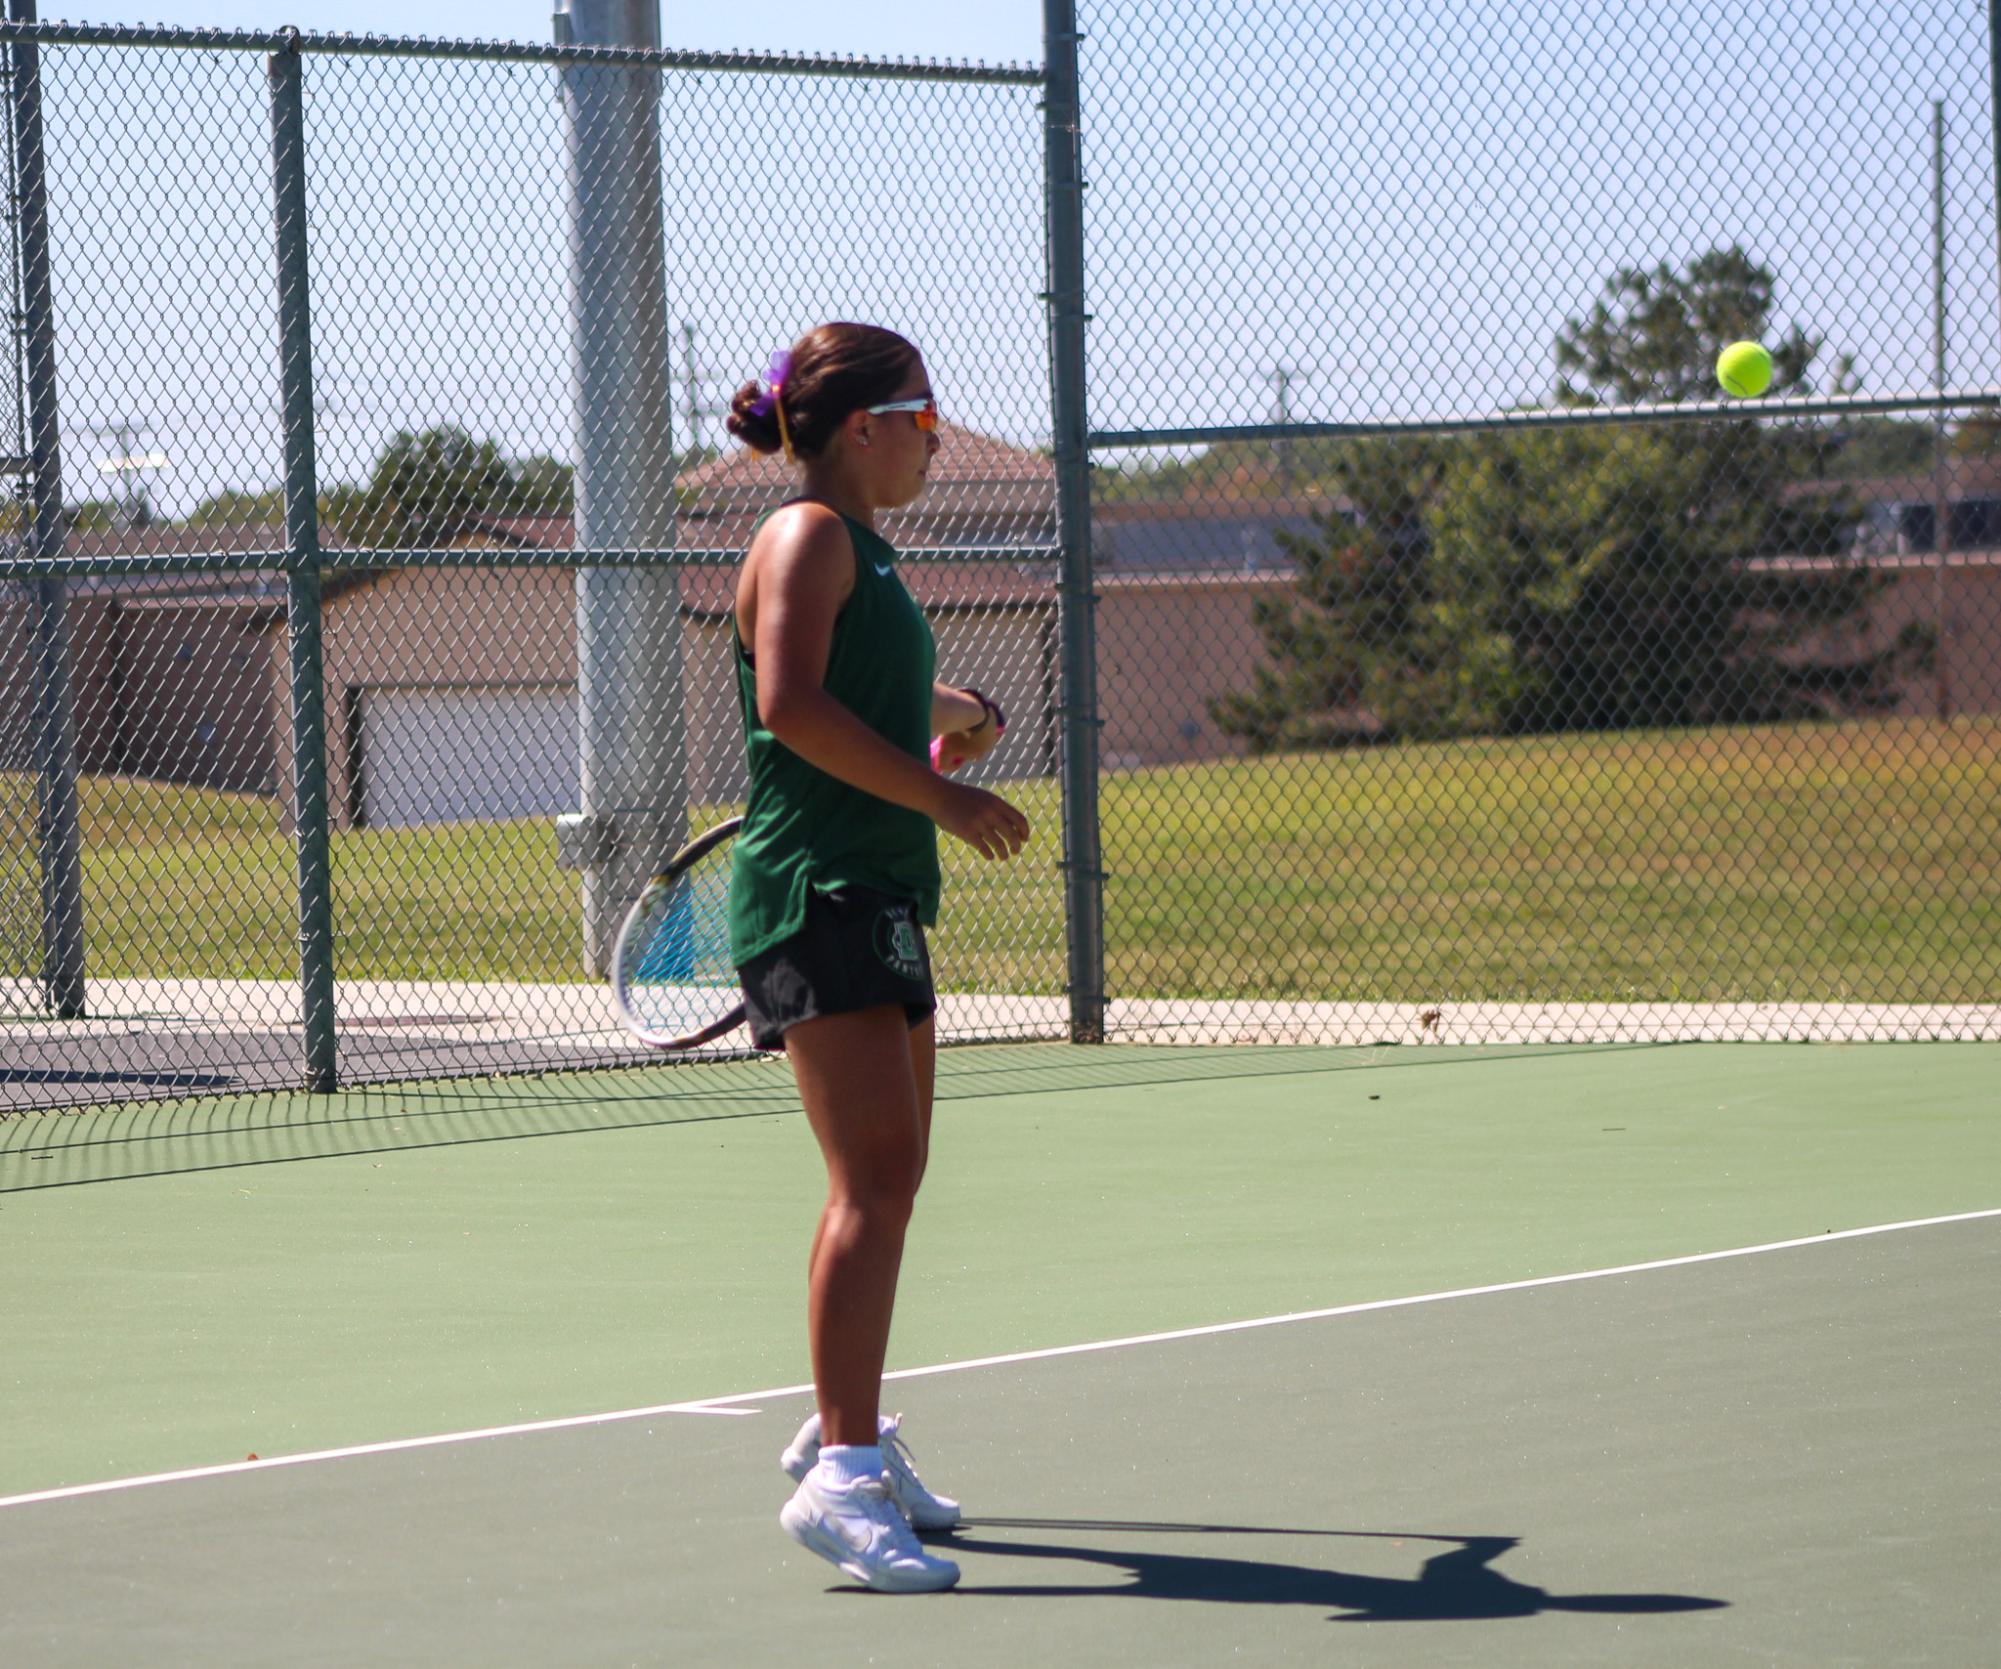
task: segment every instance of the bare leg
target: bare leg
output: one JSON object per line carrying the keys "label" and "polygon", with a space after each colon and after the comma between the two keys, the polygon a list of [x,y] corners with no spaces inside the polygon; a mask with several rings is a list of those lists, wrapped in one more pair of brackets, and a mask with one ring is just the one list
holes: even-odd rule
{"label": "bare leg", "polygon": [[[928,1165],[929,1138],[934,1104],[936,1047],[935,1038],[935,1015],[925,1019],[908,1033],[917,1092],[921,1145],[919,1165],[919,1183]],[[820,1242],[825,1230],[827,1218],[824,1212],[817,1225],[809,1257],[809,1272],[818,1266]]]}
{"label": "bare leg", "polygon": [[935,1063],[936,1059],[935,1020],[934,1014],[909,1031],[910,1051],[917,1093],[921,1142],[919,1181],[927,1167],[935,1090]]}
{"label": "bare leg", "polygon": [[877,1442],[880,1387],[906,1225],[924,1165],[925,1131],[908,1022],[901,1007],[889,1006],[802,1022],[786,1033],[787,1050],[808,1118],[821,1147],[829,1177],[829,1196],[814,1240],[809,1273],[809,1336],[825,1445],[872,1445]]}

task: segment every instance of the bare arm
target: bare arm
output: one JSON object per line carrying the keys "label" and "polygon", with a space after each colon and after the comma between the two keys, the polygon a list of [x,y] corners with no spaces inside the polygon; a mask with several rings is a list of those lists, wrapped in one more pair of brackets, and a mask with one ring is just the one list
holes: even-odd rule
{"label": "bare arm", "polygon": [[997,796],[946,780],[878,734],[823,688],[835,620],[856,583],[852,542],[837,516],[806,505],[771,519],[750,552],[744,595],[754,599],[749,643],[756,662],[758,714],[766,729],[807,762],[868,794],[919,812],[991,858],[1011,856],[1028,837],[1027,819]]}
{"label": "bare arm", "polygon": [[953,772],[987,755],[998,743],[1004,722],[997,707],[991,705],[977,692],[957,689],[943,683],[934,686],[932,726],[934,734],[933,762],[940,771]]}
{"label": "bare arm", "polygon": [[981,725],[986,716],[986,710],[978,700],[961,689],[940,682],[934,684],[930,729],[934,736],[960,733]]}

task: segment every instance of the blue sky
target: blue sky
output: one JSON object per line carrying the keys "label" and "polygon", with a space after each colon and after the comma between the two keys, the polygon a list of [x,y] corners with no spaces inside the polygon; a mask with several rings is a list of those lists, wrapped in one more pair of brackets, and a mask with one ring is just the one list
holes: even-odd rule
{"label": "blue sky", "polygon": [[[867,317],[902,328],[925,344],[963,422],[1030,441],[1048,426],[1041,313],[1039,143],[1032,89],[973,91],[728,76],[675,78],[662,110],[672,191],[669,260],[678,420],[685,407],[686,327],[695,327],[700,438],[718,443],[720,406],[775,346],[820,317]],[[457,422],[521,454],[570,451],[569,337],[559,109],[549,72],[402,60],[313,58],[307,84],[315,258],[315,362],[322,480],[359,480],[394,431]],[[67,478],[76,497],[106,492],[99,465],[107,453],[164,454],[145,484],[157,507],[176,515],[222,487],[266,487],[279,472],[270,327],[268,155],[260,63],[253,55],[83,51],[46,53]],[[668,46],[1028,63],[1041,57],[1039,5],[787,4],[731,8],[667,5],[662,26]],[[45,18],[173,25],[548,41],[552,34],[548,0],[290,0],[276,6],[158,0],[144,8],[45,4]],[[787,168],[767,138],[782,129],[820,157],[817,178]],[[879,259],[873,243],[912,251]]]}
{"label": "blue sky", "polygon": [[[1610,273],[1740,244],[1777,275],[1776,328],[1797,322],[1826,340],[1819,385],[1848,352],[1868,393],[1923,391],[1932,381],[1930,100],[1946,100],[1950,384],[2001,383],[1985,8],[1966,0],[1752,0],[1712,9],[1619,0],[1157,0],[1083,0],[1091,421],[1101,428],[1259,422],[1274,416],[1282,373],[1291,418],[1341,420],[1467,414],[1548,399],[1556,332],[1590,308]],[[877,318],[919,339],[955,418],[1026,445],[1046,440],[1040,153],[1035,91],[684,73],[667,78],[660,109],[669,200],[669,319],[694,331],[704,441],[717,439],[714,407],[781,342],[820,317]],[[316,57],[307,70],[323,480],[358,480],[394,430],[457,421],[519,453],[570,447],[561,108],[547,68]],[[85,50],[47,54],[63,378],[75,481],[111,425],[139,422],[136,446],[174,459],[151,484],[163,509],[276,478],[266,102],[254,56]],[[669,2],[662,21],[669,46],[1037,61],[1041,7],[904,1],[693,8]],[[547,0],[341,0],[321,8],[155,0],[146,22],[546,41]],[[91,20],[142,20],[94,6]]]}
{"label": "blue sky", "polygon": [[[720,6],[663,2],[662,25],[666,45],[689,49],[806,50],[876,55],[969,58],[991,63],[1040,60],[1042,8],[1032,0],[982,0],[976,4],[913,0],[760,0],[756,5]],[[159,0],[137,5],[106,4],[101,0],[42,0],[44,18],[225,28],[268,28],[288,24],[315,31],[539,41],[551,39],[551,6],[544,0],[285,0],[271,4],[244,4],[221,0]]]}

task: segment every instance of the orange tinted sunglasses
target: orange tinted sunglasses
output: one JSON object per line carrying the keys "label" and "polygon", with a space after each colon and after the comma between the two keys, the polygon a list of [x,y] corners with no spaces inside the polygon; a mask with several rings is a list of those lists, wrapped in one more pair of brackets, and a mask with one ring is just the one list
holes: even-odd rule
{"label": "orange tinted sunglasses", "polygon": [[935,432],[939,422],[938,409],[935,396],[922,397],[874,405],[864,408],[869,414],[876,415],[898,412],[911,412],[916,427],[923,432]]}

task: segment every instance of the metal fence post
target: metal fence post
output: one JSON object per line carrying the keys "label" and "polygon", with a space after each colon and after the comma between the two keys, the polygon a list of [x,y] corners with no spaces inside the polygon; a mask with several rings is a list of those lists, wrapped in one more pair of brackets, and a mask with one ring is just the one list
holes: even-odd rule
{"label": "metal fence post", "polygon": [[[665,554],[675,543],[670,342],[667,312],[657,70],[641,65],[570,63],[562,69],[569,163],[576,403],[575,536],[579,549]],[[685,731],[678,571],[664,561],[580,568],[576,582],[580,755],[578,815],[559,844],[582,871],[583,950],[587,973],[604,975],[623,909],[685,832]],[[659,48],[658,0],[557,0],[556,33],[563,45]]]}
{"label": "metal fence post", "polygon": [[[44,575],[36,580],[32,640],[38,840],[42,899],[42,981],[47,1004],[59,1018],[79,1018],[85,1014],[85,950],[76,741],[67,578]],[[60,557],[65,548],[47,200],[38,46],[29,41],[12,42],[11,104],[18,214],[32,490],[24,541],[24,553],[36,561]],[[35,0],[11,0],[9,14],[16,23],[36,22]]]}
{"label": "metal fence post", "polygon": [[2001,281],[2001,0],[1989,0],[1988,19],[1991,162],[1993,167],[1992,192],[1996,218],[1997,281]]}
{"label": "metal fence post", "polygon": [[1103,881],[1098,810],[1098,718],[1086,383],[1082,179],[1075,0],[1045,0],[1045,183],[1048,236],[1048,289],[1057,528],[1061,557],[1059,589],[1065,897],[1071,1039],[1079,1043],[1104,1040]]}
{"label": "metal fence post", "polygon": [[[1934,666],[1936,718],[1943,723],[1951,718],[1948,583],[1948,566],[1952,544],[1951,473],[1945,415],[1941,413],[1933,431],[1934,517],[1931,603],[1935,630]],[[1946,393],[1947,355],[1944,147],[1944,101],[1932,101],[1933,382],[1936,393]]]}
{"label": "metal fence post", "polygon": [[337,1085],[329,831],[321,629],[322,583],[318,529],[303,102],[303,58],[293,29],[291,45],[267,56],[271,100],[285,474],[285,513],[289,564],[287,606],[299,915],[304,1088],[313,1093],[330,1093]]}

